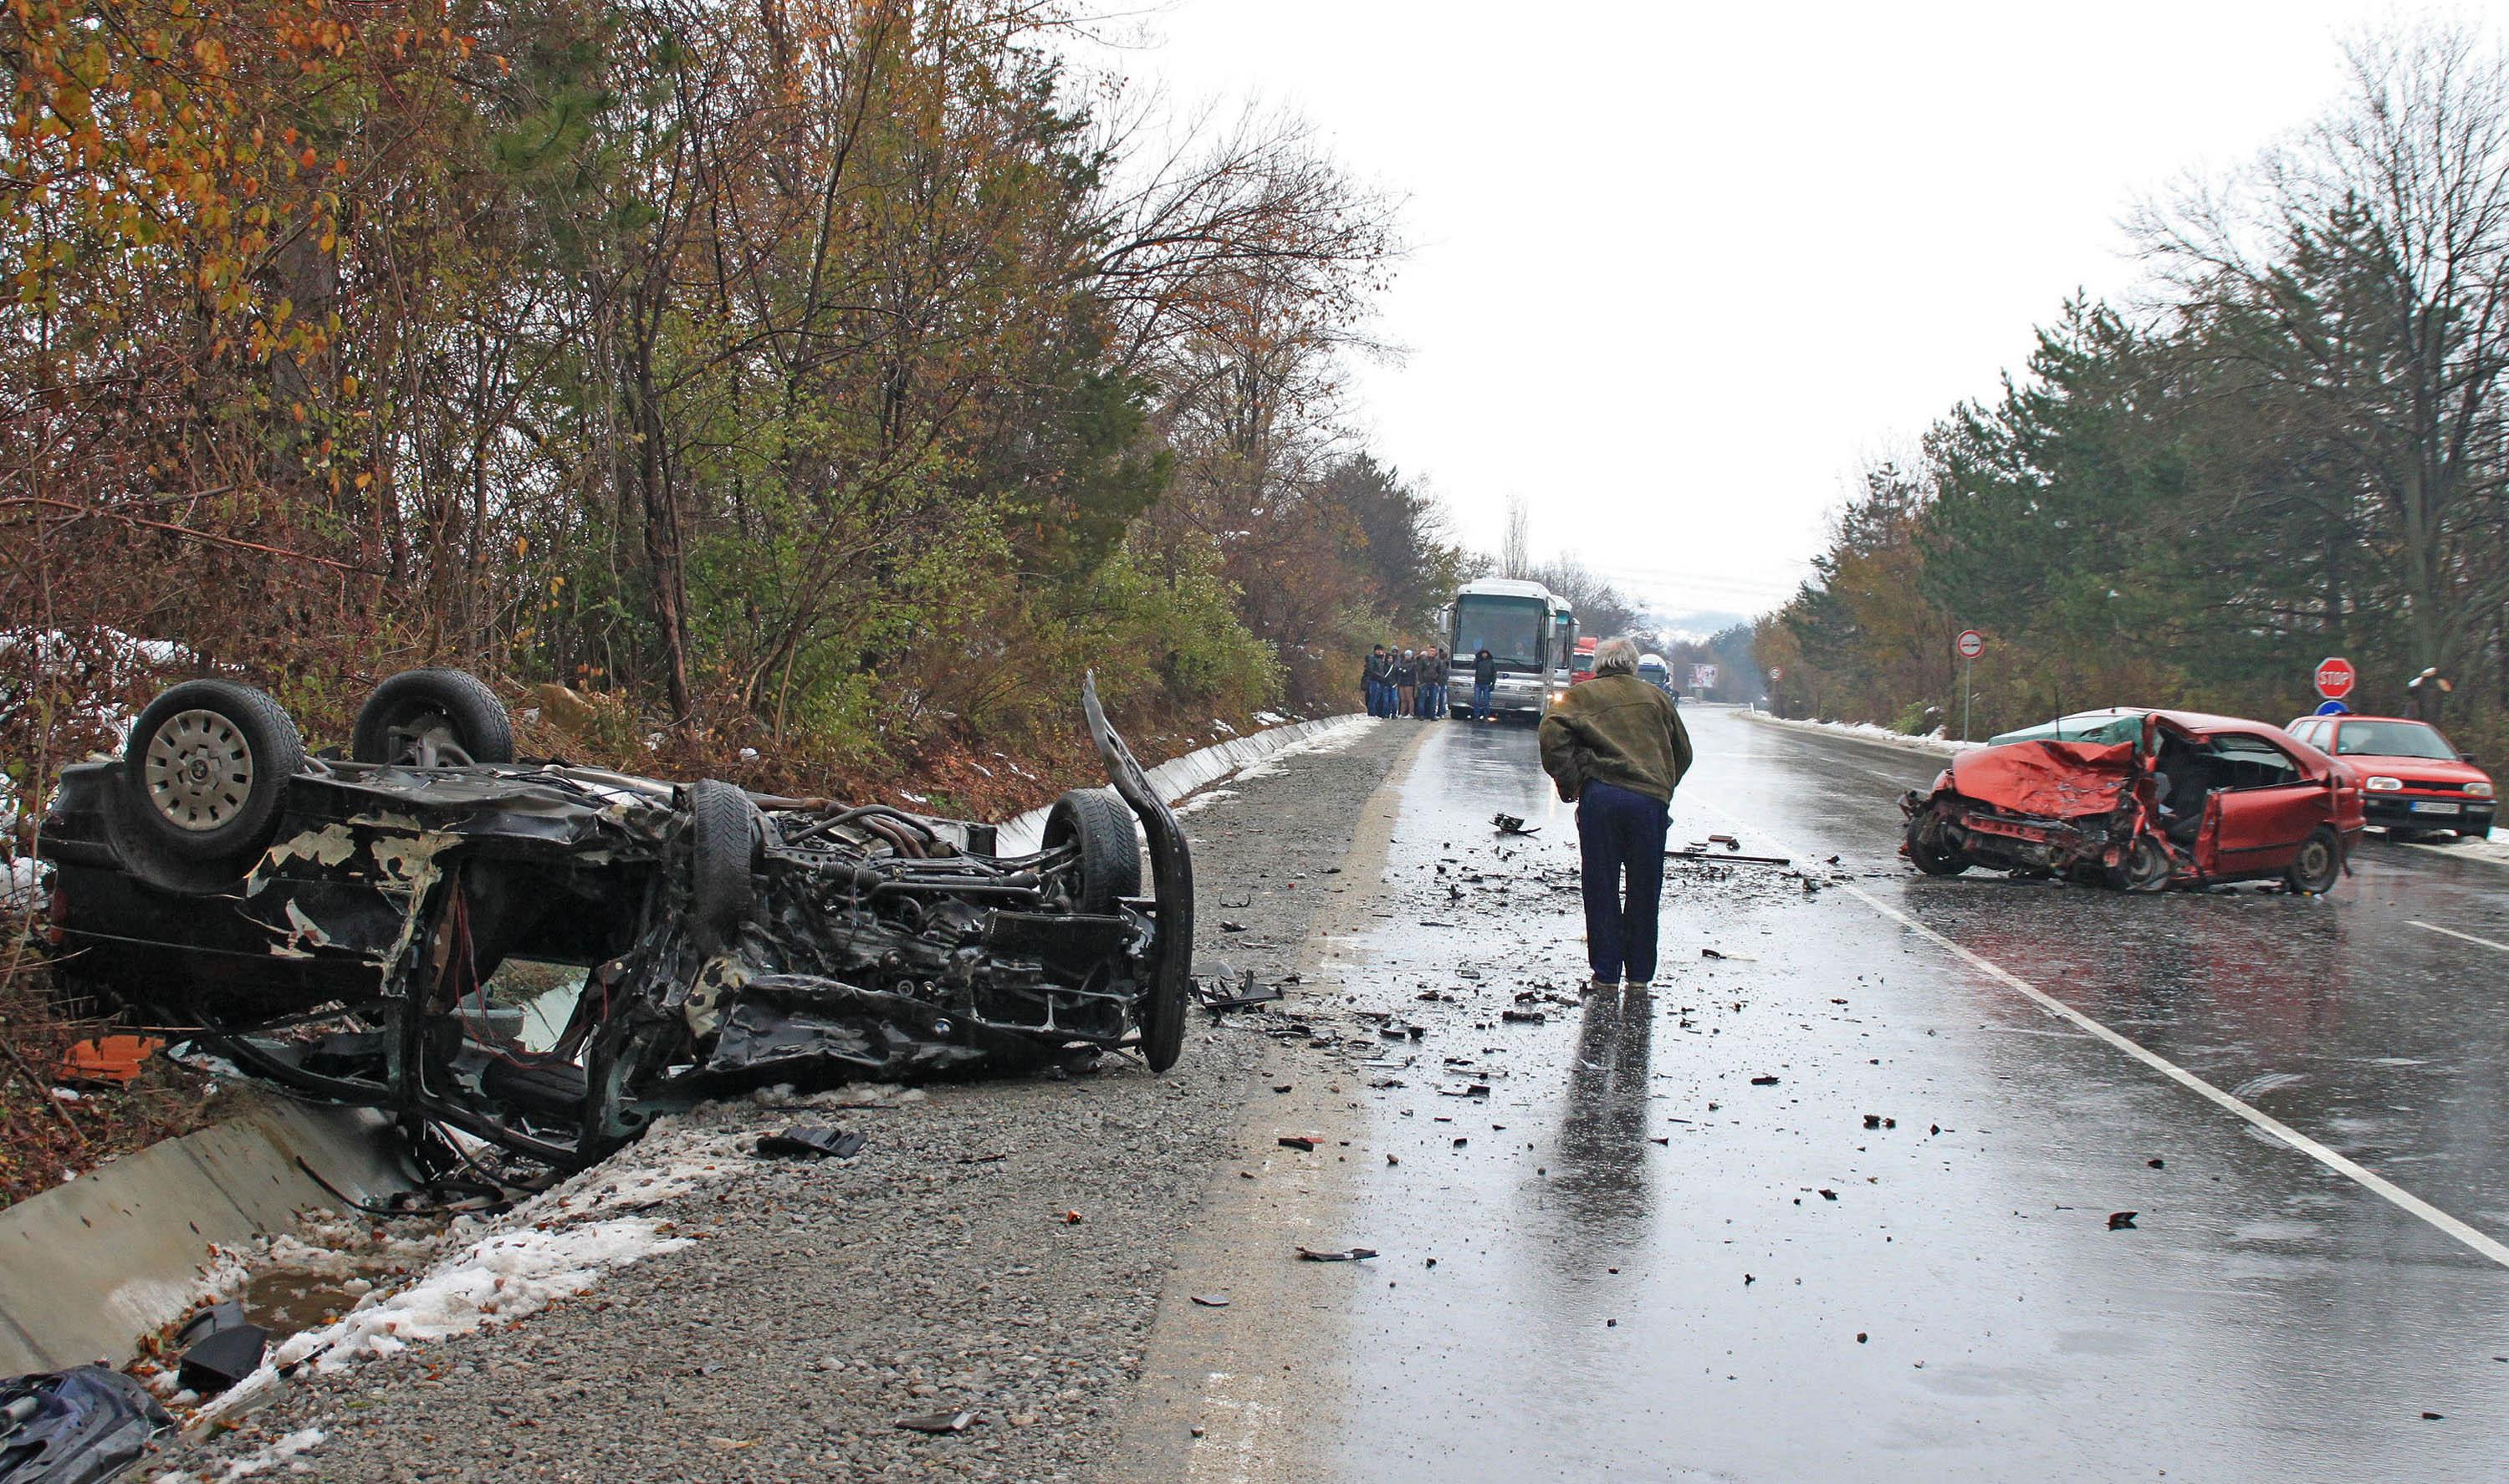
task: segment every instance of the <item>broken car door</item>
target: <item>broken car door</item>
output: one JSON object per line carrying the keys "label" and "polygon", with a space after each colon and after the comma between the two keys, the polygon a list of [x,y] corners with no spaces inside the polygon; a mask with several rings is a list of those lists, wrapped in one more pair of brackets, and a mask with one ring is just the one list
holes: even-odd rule
{"label": "broken car door", "polygon": [[2289,866],[2308,834],[2328,819],[2329,795],[2324,780],[2311,777],[2295,757],[2265,737],[2232,732],[2211,738],[2208,749],[2228,781],[2210,800],[2203,838],[2210,846],[2211,859],[2198,858],[2198,867],[2209,874],[2270,871]]}

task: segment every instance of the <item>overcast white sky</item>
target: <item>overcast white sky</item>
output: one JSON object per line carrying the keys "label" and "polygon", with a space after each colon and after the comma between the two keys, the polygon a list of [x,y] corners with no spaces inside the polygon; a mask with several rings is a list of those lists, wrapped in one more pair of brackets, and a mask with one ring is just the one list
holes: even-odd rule
{"label": "overcast white sky", "polygon": [[2340,39],[2427,8],[2317,0],[2004,0],[1989,4],[1484,4],[1451,0],[1174,0],[1146,21],[1158,44],[1124,64],[1184,99],[1254,94],[1306,116],[1349,171],[1409,198],[1404,221],[1414,251],[1382,307],[1381,335],[1408,349],[1402,365],[1363,368],[1356,400],[1374,450],[1443,496],[1467,543],[1495,548],[1511,493],[1530,501],[1536,552],[1574,554],[1661,612],[1767,610],[1791,592],[1863,457],[1905,445],[1961,397],[1990,395],[2073,289],[2115,294],[2137,277],[2118,220],[2186,170],[2230,168],[2315,115],[2341,91]]}

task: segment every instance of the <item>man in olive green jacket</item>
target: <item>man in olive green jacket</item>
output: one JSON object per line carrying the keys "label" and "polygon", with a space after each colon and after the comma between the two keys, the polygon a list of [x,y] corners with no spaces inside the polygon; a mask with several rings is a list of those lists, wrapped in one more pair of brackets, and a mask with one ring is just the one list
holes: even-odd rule
{"label": "man in olive green jacket", "polygon": [[1562,799],[1577,802],[1592,989],[1616,988],[1626,972],[1630,988],[1647,989],[1657,967],[1657,929],[1670,800],[1694,755],[1676,705],[1666,692],[1636,678],[1637,649],[1628,639],[1609,639],[1596,648],[1593,678],[1564,692],[1539,725],[1541,760]]}

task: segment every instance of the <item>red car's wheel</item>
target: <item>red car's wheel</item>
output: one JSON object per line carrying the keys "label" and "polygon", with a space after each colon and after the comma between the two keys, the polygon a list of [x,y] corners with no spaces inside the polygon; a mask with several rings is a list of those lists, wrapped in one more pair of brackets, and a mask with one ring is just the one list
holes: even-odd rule
{"label": "red car's wheel", "polygon": [[2113,872],[2114,884],[2120,890],[2139,893],[2160,892],[2168,886],[2173,871],[2172,862],[2159,841],[2149,835],[2139,835],[2128,844],[2123,862]]}
{"label": "red car's wheel", "polygon": [[2286,872],[2286,881],[2292,891],[2306,895],[2322,894],[2332,888],[2340,877],[2342,866],[2340,840],[2330,826],[2319,826],[2303,843],[2293,863]]}
{"label": "red car's wheel", "polygon": [[1971,863],[1966,856],[1945,846],[1941,838],[1938,821],[1929,813],[1920,813],[1911,819],[1905,830],[1904,840],[1908,857],[1921,872],[1933,876],[1952,876],[1964,872]]}

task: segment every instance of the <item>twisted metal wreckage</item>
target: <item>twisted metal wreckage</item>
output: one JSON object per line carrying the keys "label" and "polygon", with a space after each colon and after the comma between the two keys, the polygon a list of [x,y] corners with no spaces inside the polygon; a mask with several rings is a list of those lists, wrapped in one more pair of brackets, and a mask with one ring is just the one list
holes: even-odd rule
{"label": "twisted metal wreckage", "polygon": [[[51,933],[74,984],[165,1022],[200,1026],[202,1042],[248,1072],[302,1095],[390,1110],[434,1174],[460,1156],[439,1127],[564,1169],[591,1162],[709,1091],[767,1083],[915,1078],[971,1067],[1032,1068],[1093,1051],[1133,1046],[1158,1071],[1180,1054],[1192,947],[1192,872],[1183,834],[1086,684],[1081,708],[1112,788],[1065,794],[1033,852],[1000,855],[994,827],[871,804],[758,795],[717,780],[677,785],[556,761],[517,762],[503,704],[471,676],[431,669],[393,677],[363,708],[348,758],[308,757],[287,715],[263,693],[216,679],[176,685],[140,715],[121,759],[66,768],[38,845],[55,870]],[[523,1035],[521,999],[537,994],[552,1034]],[[1135,820],[1148,842],[1152,890],[1143,894]]]}
{"label": "twisted metal wreckage", "polygon": [[2227,882],[2278,878],[2295,894],[2318,895],[2335,887],[2364,825],[2362,791],[2347,766],[2267,723],[2196,713],[2159,710],[2127,714],[2098,740],[2029,739],[1962,752],[1928,790],[1904,794],[1901,854],[1926,875],[1954,876],[1973,867],[2028,874],[2051,874],[2135,893],[2213,887]]}

